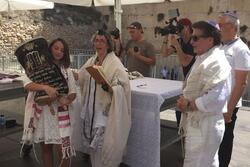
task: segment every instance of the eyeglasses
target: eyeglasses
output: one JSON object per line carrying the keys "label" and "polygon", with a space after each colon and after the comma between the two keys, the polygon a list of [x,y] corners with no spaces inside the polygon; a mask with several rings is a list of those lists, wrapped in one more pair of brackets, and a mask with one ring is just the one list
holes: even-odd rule
{"label": "eyeglasses", "polygon": [[96,39],[95,38],[94,43],[102,43],[102,44],[106,43],[106,40],[104,39]]}
{"label": "eyeglasses", "polygon": [[200,38],[207,38],[207,36],[203,35],[193,35],[192,37],[191,35],[191,39],[193,42],[197,42]]}
{"label": "eyeglasses", "polygon": [[232,23],[218,23],[219,27],[222,28],[226,26],[227,25],[232,25]]}

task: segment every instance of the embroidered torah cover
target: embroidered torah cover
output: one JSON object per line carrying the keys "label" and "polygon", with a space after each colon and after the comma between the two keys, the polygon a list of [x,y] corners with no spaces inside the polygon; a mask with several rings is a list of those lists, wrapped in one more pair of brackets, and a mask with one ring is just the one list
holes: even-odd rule
{"label": "embroidered torah cover", "polygon": [[[67,94],[68,92],[68,87],[67,82],[58,66],[52,62],[52,57],[49,52],[48,45],[47,41],[44,38],[40,37],[39,38],[35,38],[28,41],[22,44],[16,49],[15,54],[19,62],[25,70],[26,75],[34,82],[36,83],[45,84],[50,86],[56,88],[59,94]],[[35,101],[41,104],[45,104],[51,100],[49,98],[45,91],[37,91],[36,95],[35,96]]]}

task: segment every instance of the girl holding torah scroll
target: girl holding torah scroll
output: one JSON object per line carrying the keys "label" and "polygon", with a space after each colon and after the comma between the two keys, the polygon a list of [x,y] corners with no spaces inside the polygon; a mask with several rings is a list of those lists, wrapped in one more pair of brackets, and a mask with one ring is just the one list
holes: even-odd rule
{"label": "girl holding torah scroll", "polygon": [[[71,120],[70,113],[72,109],[71,104],[75,98],[76,94],[75,82],[72,71],[69,68],[70,62],[69,51],[67,43],[62,39],[59,38],[52,41],[48,48],[50,53],[49,55],[52,60],[53,64],[56,65],[67,82],[68,92],[67,94],[60,94],[59,89],[50,85],[54,85],[48,81],[49,84],[36,83],[27,77],[24,80],[24,85],[25,89],[29,91],[26,103],[25,112],[24,128],[23,139],[22,137],[23,143],[30,143],[28,144],[40,143],[42,152],[43,160],[43,166],[48,167],[53,167],[53,146],[55,147],[57,152],[58,158],[58,162],[61,167],[68,167],[70,164],[69,158],[75,154],[74,150],[71,144]],[[46,92],[49,97],[49,101],[45,103],[38,103],[35,99],[35,93],[42,90]],[[51,82],[57,82],[55,78],[51,78]],[[30,64],[34,63],[31,60]],[[43,58],[40,60],[44,60]]]}

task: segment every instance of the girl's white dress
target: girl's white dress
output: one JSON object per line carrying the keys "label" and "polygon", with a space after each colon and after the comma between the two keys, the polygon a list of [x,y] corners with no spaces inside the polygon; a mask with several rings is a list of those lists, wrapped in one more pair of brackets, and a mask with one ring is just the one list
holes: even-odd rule
{"label": "girl's white dress", "polygon": [[[64,144],[64,138],[66,137],[70,138],[72,130],[72,126],[69,125],[72,119],[70,116],[73,109],[71,105],[69,106],[67,111],[58,112],[59,103],[56,101],[52,102],[51,106],[55,112],[54,116],[50,111],[49,105],[41,106],[34,102],[35,92],[29,91],[27,99],[25,109],[24,126],[24,130],[22,139],[24,143],[38,143],[43,142],[46,144]],[[76,93],[75,82],[72,71],[68,68],[61,67],[61,71],[67,82],[69,89],[69,94]],[[27,76],[23,78],[24,86],[32,82]],[[63,118],[60,122],[59,119],[61,117]]]}

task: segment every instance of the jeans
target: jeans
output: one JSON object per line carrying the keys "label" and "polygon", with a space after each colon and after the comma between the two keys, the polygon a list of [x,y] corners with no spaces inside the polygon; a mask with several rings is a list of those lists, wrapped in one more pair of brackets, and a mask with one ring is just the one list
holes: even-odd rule
{"label": "jeans", "polygon": [[239,108],[235,108],[233,112],[232,119],[232,120],[230,123],[226,123],[225,126],[225,130],[223,139],[221,145],[220,143],[219,154],[219,166],[222,167],[228,167],[229,163],[230,163],[231,157],[233,146],[234,133],[233,133],[235,125],[236,120],[237,118],[236,114],[237,114]]}

